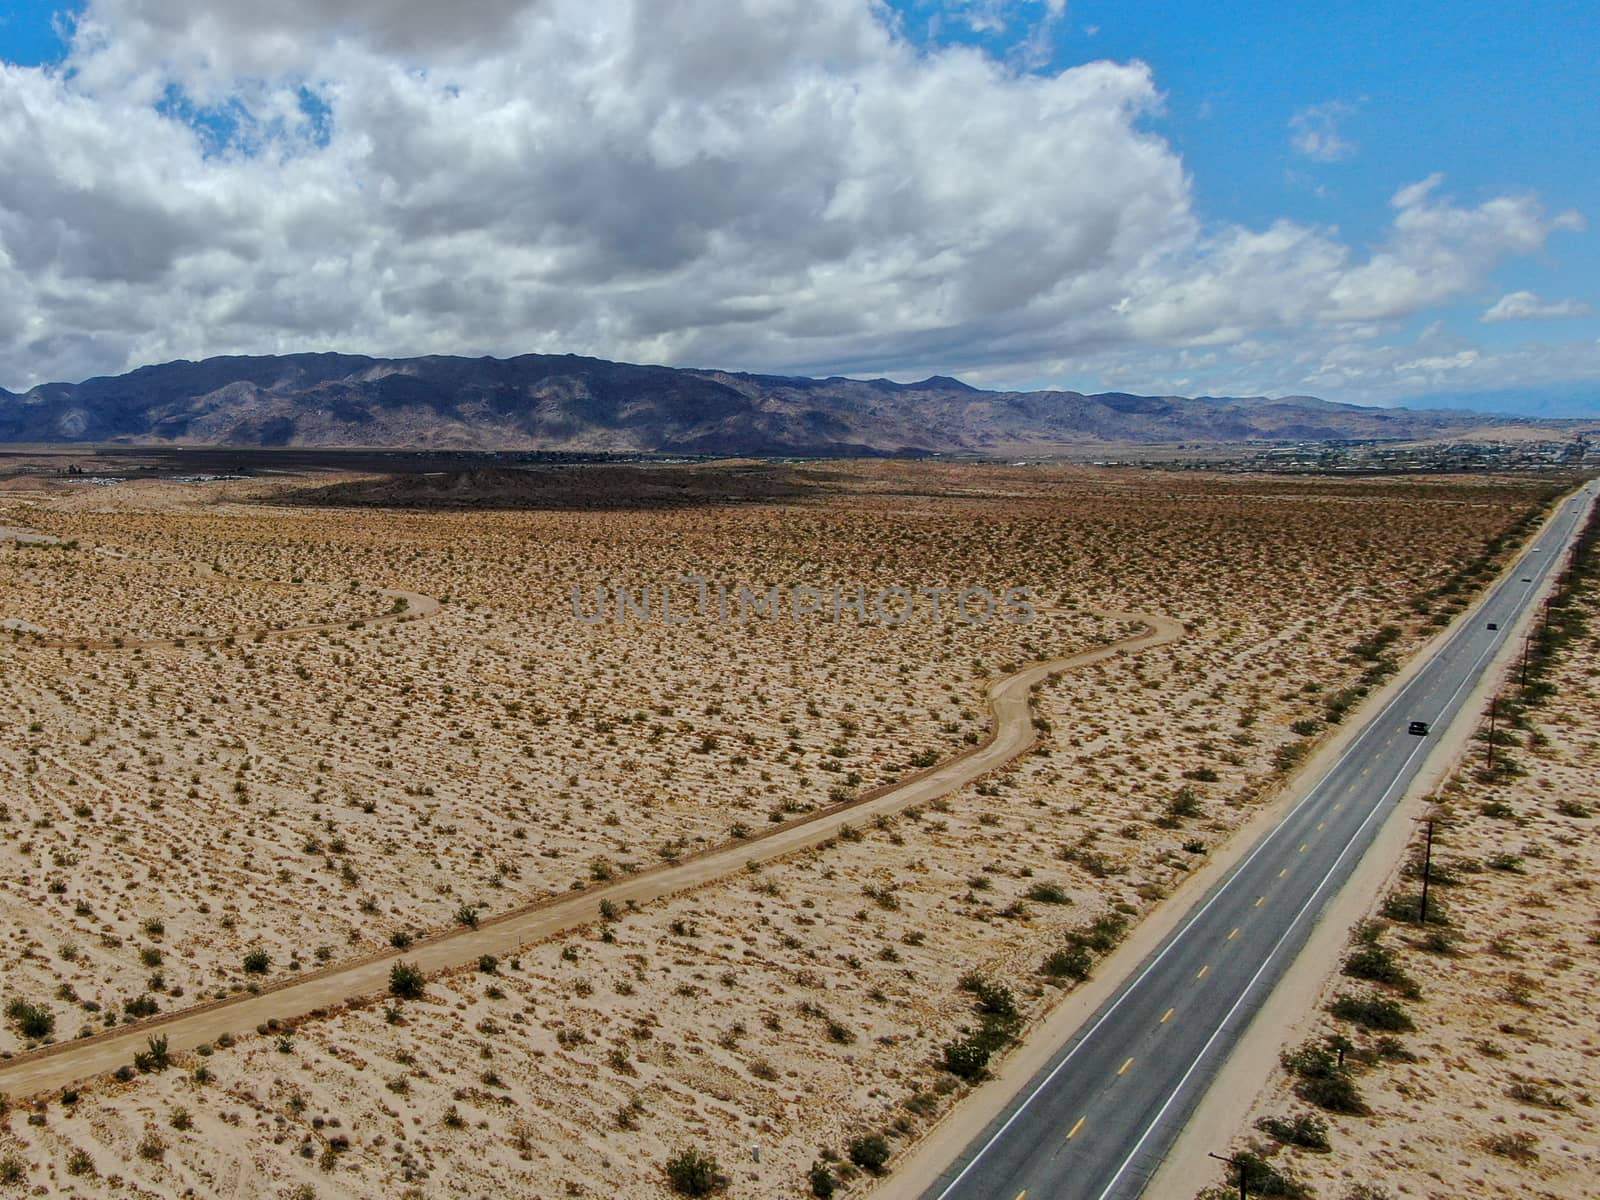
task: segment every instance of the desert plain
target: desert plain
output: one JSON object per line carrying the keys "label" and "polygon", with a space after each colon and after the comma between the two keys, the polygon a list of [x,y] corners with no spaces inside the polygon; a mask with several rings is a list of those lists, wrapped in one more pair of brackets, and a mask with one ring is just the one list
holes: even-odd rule
{"label": "desert plain", "polygon": [[[1472,598],[1565,487],[1540,477],[1300,478],[886,462],[781,467],[781,488],[720,482],[669,505],[612,495],[579,505],[376,484],[361,477],[85,484],[32,474],[0,480],[0,1003],[0,1092],[7,1067],[201,1004],[218,1005],[450,933],[456,968],[167,1055],[160,1031],[119,1073],[11,1099],[0,1135],[0,1190],[74,1196],[668,1196],[696,1163],[730,1196],[862,1195],[960,1099],[982,1070],[1292,778],[1313,747]],[[845,806],[981,746],[990,733],[989,686],[1026,666],[1135,637],[1157,621],[1175,636],[1054,673],[1033,689],[1033,746],[1012,761],[937,798],[841,828],[813,846],[486,959],[473,933],[511,912],[588,891]],[[966,623],[949,607],[896,624],[825,614],[723,621],[713,604],[683,620],[583,620],[598,587],[694,590],[687,577],[734,589],[1030,588],[1036,618]],[[1539,964],[1506,971],[1583,971],[1567,907],[1583,912],[1583,891],[1541,888]],[[1582,1064],[1546,1062],[1533,1036],[1494,1035],[1508,1063],[1574,1103]],[[1581,828],[1514,825],[1524,863],[1583,853]],[[1547,738],[1572,756],[1594,747],[1581,713]],[[1544,823],[1535,793],[1511,807]],[[1548,1164],[1562,1133],[1537,1131]]]}

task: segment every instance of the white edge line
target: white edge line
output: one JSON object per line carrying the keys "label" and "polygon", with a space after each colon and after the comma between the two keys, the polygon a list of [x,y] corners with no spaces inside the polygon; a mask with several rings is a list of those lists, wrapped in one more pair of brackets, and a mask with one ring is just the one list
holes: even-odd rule
{"label": "white edge line", "polygon": [[[945,1200],[992,1147],[1000,1139],[1031,1104],[1054,1080],[1078,1052],[1138,987],[1146,977],[1182,939],[1190,930],[1239,878],[1250,864],[1284,829],[1306,804],[1316,797],[1332,776],[1361,745],[1371,733],[1378,728],[1393,707],[1404,698],[1418,676],[1414,676],[1368,723],[1347,748],[1307,793],[1279,822],[1261,841],[1248,856],[1234,867],[1228,877],[1207,902],[1191,916],[1177,932],[1170,936],[1167,942],[1139,975],[1123,987],[1110,1006],[1077,1040],[1069,1051],[1041,1082],[1023,1101],[999,1128],[972,1157],[963,1168],[937,1196],[935,1200]],[[1498,630],[1487,648],[1457,690],[1442,708],[1448,709],[1485,658],[1501,644],[1506,630]],[[1509,577],[1492,593],[1484,598],[1474,609],[1472,614],[1475,619],[1496,599],[1501,589],[1508,587],[1510,583]],[[1433,662],[1448,650],[1452,642],[1466,635],[1472,627],[1470,623],[1464,623],[1435,653]],[[1139,1147],[1154,1127],[1153,1123],[1140,1140],[1134,1151],[1119,1169],[1113,1180],[1113,1187],[1133,1156],[1137,1154]],[[1362,826],[1358,828],[1356,837],[1387,800],[1387,791],[1384,799],[1379,802]],[[1556,556],[1551,556],[1540,564],[1540,576],[1548,573]],[[1289,927],[1291,931],[1305,911],[1303,907]],[[1401,768],[1402,774],[1416,753],[1415,749]],[[1262,969],[1270,962],[1277,949],[1275,946]],[[1327,875],[1313,896],[1313,900],[1327,880]],[[1194,1069],[1192,1065],[1184,1077],[1185,1082]],[[1180,1081],[1179,1088],[1173,1092],[1173,1099],[1184,1084]],[[1171,1097],[1163,1107],[1162,1114],[1171,1102]],[[1346,847],[1345,854],[1354,840],[1354,836]],[[1335,869],[1343,857],[1343,853],[1335,863]],[[1427,743],[1419,743],[1417,749],[1421,749]],[[1251,985],[1247,985],[1246,994],[1255,981],[1253,978]],[[1528,590],[1539,585],[1536,581]],[[1522,562],[1530,556],[1525,553]],[[1570,534],[1563,534],[1563,541]],[[1525,604],[1527,592],[1522,599]],[[1207,1048],[1212,1044],[1208,1041]]]}
{"label": "white edge line", "polygon": [[[1351,835],[1341,852],[1265,958],[1174,1088],[1099,1196],[1099,1200],[1105,1200],[1119,1184],[1128,1167],[1141,1151],[1145,1142],[1163,1119],[1224,1029],[1244,1003],[1306,914],[1310,910],[1372,821],[1380,815],[1419,753],[1428,747],[1426,741],[1419,741],[1402,764],[1394,779],[1364,820]],[[1482,663],[1496,647],[1493,642],[1480,656],[1440,711],[1448,710],[1468,684],[1473,682]]]}

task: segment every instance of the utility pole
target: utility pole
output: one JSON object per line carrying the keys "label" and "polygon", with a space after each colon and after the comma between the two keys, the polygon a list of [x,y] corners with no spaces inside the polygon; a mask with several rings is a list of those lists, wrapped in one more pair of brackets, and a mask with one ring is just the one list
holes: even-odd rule
{"label": "utility pole", "polygon": [[1491,698],[1489,714],[1490,720],[1488,739],[1487,762],[1487,768],[1492,771],[1494,764],[1494,756],[1498,694]]}
{"label": "utility pole", "polygon": [[1427,921],[1428,904],[1431,875],[1431,854],[1434,837],[1434,828],[1437,817],[1431,816],[1415,819],[1426,824],[1425,855],[1422,876],[1422,885],[1419,908],[1419,924],[1425,925]]}
{"label": "utility pole", "polygon": [[1232,1156],[1223,1156],[1208,1152],[1209,1157],[1228,1163],[1236,1168],[1239,1173],[1239,1190],[1240,1200],[1248,1200],[1247,1191],[1246,1167],[1243,1160]]}

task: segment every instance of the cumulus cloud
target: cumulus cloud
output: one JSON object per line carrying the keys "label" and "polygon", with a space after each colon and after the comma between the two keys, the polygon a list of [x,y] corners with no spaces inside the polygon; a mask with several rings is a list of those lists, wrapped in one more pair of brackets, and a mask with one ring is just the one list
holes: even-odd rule
{"label": "cumulus cloud", "polygon": [[1575,214],[1547,215],[1534,196],[1499,197],[1467,209],[1437,194],[1443,178],[1435,175],[1399,190],[1391,200],[1395,215],[1387,237],[1362,261],[1331,232],[1282,220],[1261,231],[1233,227],[1188,247],[1179,270],[1170,261],[1142,281],[1129,318],[1138,333],[1154,340],[1229,341],[1253,331],[1317,322],[1360,323],[1399,319],[1471,290],[1503,257],[1536,252],[1554,232],[1580,227]]}
{"label": "cumulus cloud", "polygon": [[1341,124],[1354,114],[1354,107],[1346,102],[1334,100],[1306,107],[1293,114],[1290,120],[1291,144],[1298,153],[1319,162],[1334,162],[1351,158],[1357,151],[1357,145],[1342,134]]}
{"label": "cumulus cloud", "polygon": [[1573,299],[1547,301],[1530,291],[1514,291],[1503,296],[1484,312],[1480,319],[1489,323],[1518,320],[1547,320],[1581,318],[1593,315],[1593,309],[1588,303]]}
{"label": "cumulus cloud", "polygon": [[[1358,254],[1335,231],[1282,221],[1258,230],[1204,223],[1180,157],[1149,128],[1161,95],[1145,64],[1102,62],[1030,73],[969,48],[914,47],[871,0],[491,0],[471,10],[389,0],[342,4],[89,0],[62,69],[0,68],[0,350],[11,388],[175,357],[330,348],[383,354],[572,351],[609,357],[768,370],[965,373],[992,383],[1072,377],[1143,361],[1153,381],[1172,361],[1222,377],[1246,351],[1305,375],[1286,348],[1400,319],[1478,288],[1504,257],[1534,253],[1578,219],[1517,195],[1458,205],[1433,177],[1396,194],[1392,228],[1375,248]],[[944,6],[1049,21],[1059,3]]]}

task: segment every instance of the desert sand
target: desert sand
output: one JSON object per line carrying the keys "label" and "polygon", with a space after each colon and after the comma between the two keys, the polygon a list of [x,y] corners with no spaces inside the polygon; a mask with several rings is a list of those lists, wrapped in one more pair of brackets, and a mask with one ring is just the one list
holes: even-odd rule
{"label": "desert sand", "polygon": [[[492,964],[464,963],[413,1000],[377,999],[278,1030],[246,1030],[174,1065],[19,1102],[0,1138],[0,1174],[65,1195],[667,1195],[663,1163],[689,1145],[716,1156],[734,1195],[807,1195],[813,1163],[847,1177],[851,1143],[882,1135],[890,1152],[962,1094],[942,1049],[976,1029],[975,993],[1029,1022],[1073,984],[1056,951],[1137,920],[1258,806],[1352,702],[1487,578],[1495,550],[1555,489],[1528,480],[1313,481],[854,463],[823,468],[828,488],[792,502],[645,512],[397,512],[270,504],[276,483],[0,489],[0,524],[57,540],[0,542],[0,618],[29,624],[0,639],[0,680],[13,721],[0,730],[0,916],[14,932],[0,956],[5,995],[47,1018],[7,1022],[0,1047],[8,1055],[378,952],[798,819],[958,754],[984,738],[991,679],[1128,633],[1103,610],[1156,612],[1184,623],[1182,639],[1040,683],[1036,747],[1015,763],[916,810],[850,830],[820,848],[592,923]],[[783,621],[583,624],[572,612],[572,587],[645,586],[683,573],[737,585],[1035,588],[1045,601],[1034,623]]]}

